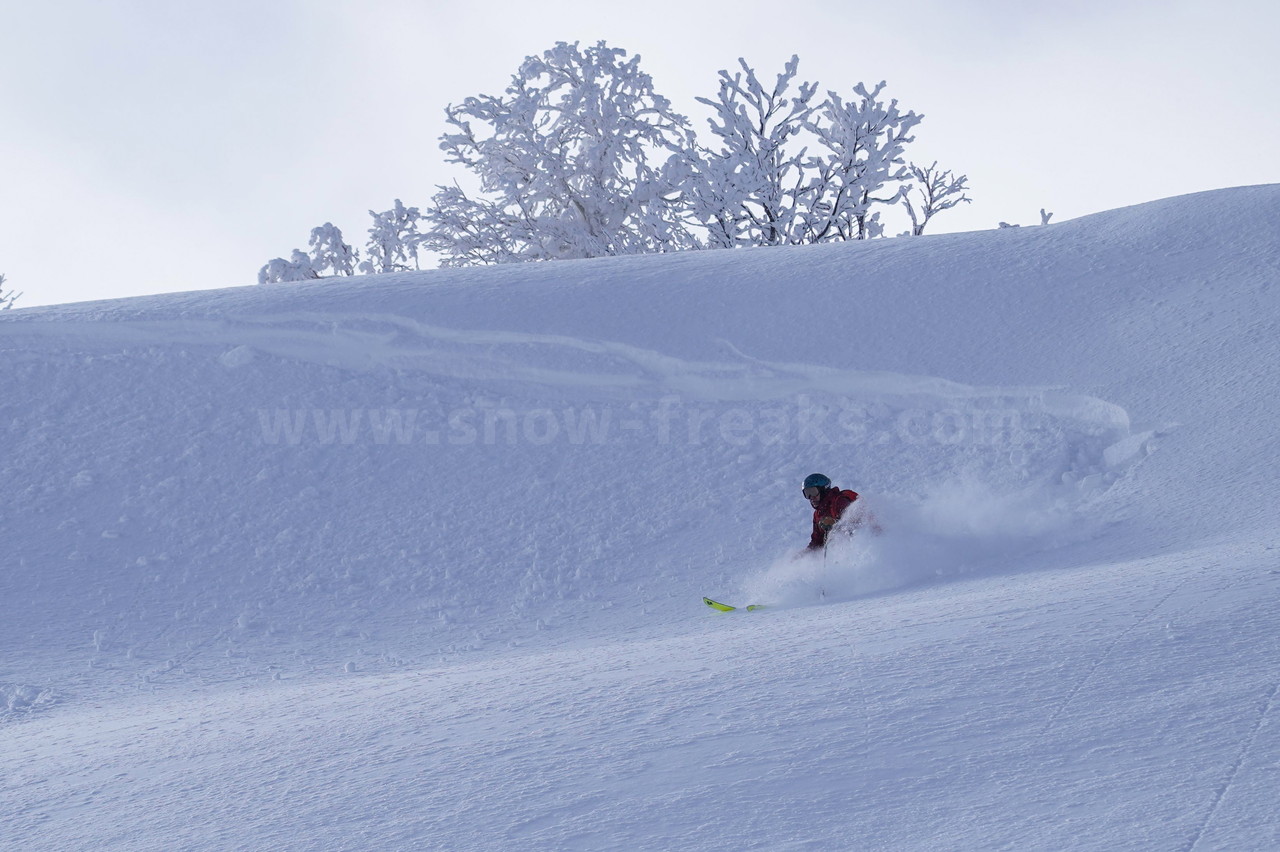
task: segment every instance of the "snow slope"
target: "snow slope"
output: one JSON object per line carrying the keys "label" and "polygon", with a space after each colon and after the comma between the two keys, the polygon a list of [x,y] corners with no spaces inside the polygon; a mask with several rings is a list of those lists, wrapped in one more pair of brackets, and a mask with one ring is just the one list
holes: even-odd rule
{"label": "snow slope", "polygon": [[[814,247],[702,253],[399,275],[12,311],[1,314],[0,599],[0,833],[21,849],[524,849],[1278,848],[1277,608],[1276,415],[1280,186],[1260,186],[1189,195],[1046,227]],[[799,480],[816,469],[863,493],[886,533],[843,540],[825,558],[793,559],[808,533]],[[701,595],[773,604],[765,613],[713,613]]]}

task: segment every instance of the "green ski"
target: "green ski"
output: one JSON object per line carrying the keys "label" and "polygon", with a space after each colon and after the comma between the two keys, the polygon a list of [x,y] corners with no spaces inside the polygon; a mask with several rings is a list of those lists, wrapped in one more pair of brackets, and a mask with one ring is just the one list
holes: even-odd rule
{"label": "green ski", "polygon": [[710,607],[721,612],[726,612],[735,611],[741,609],[747,611],[755,611],[765,609],[765,605],[754,604],[743,607],[737,607],[719,602],[706,597],[704,597],[703,602]]}

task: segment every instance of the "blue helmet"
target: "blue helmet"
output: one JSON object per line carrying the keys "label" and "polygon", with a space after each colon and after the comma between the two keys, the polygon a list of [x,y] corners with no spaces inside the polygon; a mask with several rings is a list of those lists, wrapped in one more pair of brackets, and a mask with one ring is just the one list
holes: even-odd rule
{"label": "blue helmet", "polygon": [[829,477],[819,473],[814,473],[805,478],[803,486],[805,488],[815,487],[822,488],[830,488],[832,483]]}

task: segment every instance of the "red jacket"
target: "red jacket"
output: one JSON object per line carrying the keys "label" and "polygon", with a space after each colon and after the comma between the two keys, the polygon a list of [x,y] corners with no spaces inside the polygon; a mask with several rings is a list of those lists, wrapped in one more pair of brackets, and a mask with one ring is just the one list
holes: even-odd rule
{"label": "red jacket", "polygon": [[850,490],[841,490],[833,487],[824,489],[813,515],[813,526],[809,549],[819,549],[825,546],[830,528],[840,519],[847,508],[859,498],[857,492]]}

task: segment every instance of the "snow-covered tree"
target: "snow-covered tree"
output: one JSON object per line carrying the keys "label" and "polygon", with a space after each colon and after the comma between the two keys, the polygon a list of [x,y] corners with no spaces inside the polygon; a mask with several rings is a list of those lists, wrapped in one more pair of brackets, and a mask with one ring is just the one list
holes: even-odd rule
{"label": "snow-covered tree", "polygon": [[847,102],[833,90],[822,103],[815,103],[816,83],[801,83],[791,90],[798,73],[798,57],[792,56],[770,89],[761,84],[754,70],[740,57],[738,72],[721,71],[718,99],[698,99],[716,111],[708,123],[720,146],[715,150],[701,149],[689,161],[683,185],[691,217],[707,230],[707,247],[812,243],[879,236],[884,231],[875,205],[896,205],[910,172],[904,164],[904,147],[914,139],[910,134],[923,116],[900,110],[895,99],[886,104],[879,99],[885,82],[870,90],[861,82],[853,88],[856,98]]}
{"label": "snow-covered tree", "polygon": [[428,247],[441,253],[446,266],[630,254],[691,248],[697,244],[682,221],[678,191],[666,182],[665,160],[693,146],[688,124],[653,87],[651,78],[639,69],[639,58],[602,42],[588,48],[562,42],[539,56],[527,57],[502,96],[479,95],[445,110],[451,131],[440,138],[449,162],[466,166],[479,180],[479,194],[470,194],[459,186],[441,187],[426,214]]}
{"label": "snow-covered tree", "polygon": [[260,269],[258,279],[260,284],[294,282],[318,279],[329,269],[336,275],[354,275],[354,264],[357,258],[357,252],[344,242],[341,231],[327,221],[323,226],[312,228],[309,244],[313,250],[308,254],[298,249],[293,249],[290,260],[278,257],[271,260]]}
{"label": "snow-covered tree", "polygon": [[964,194],[967,187],[967,175],[954,176],[950,170],[939,170],[936,161],[924,168],[912,163],[909,170],[916,183],[913,188],[918,190],[922,197],[918,211],[914,203],[909,190],[903,194],[903,201],[912,222],[912,234],[917,236],[923,234],[925,227],[932,217],[961,203],[971,203],[971,199]]}
{"label": "snow-covered tree", "polygon": [[0,310],[6,310],[12,307],[14,302],[21,294],[10,291],[6,292],[3,288],[6,278],[3,274],[0,274]]}
{"label": "snow-covered tree", "polygon": [[[437,252],[444,267],[711,248],[811,243],[878,237],[885,232],[879,207],[905,202],[916,235],[934,215],[967,199],[965,176],[905,165],[905,150],[922,116],[880,99],[886,84],[857,84],[849,101],[833,91],[819,104],[816,82],[798,82],[798,57],[793,55],[768,87],[741,57],[737,71],[720,70],[717,97],[697,99],[710,108],[711,147],[701,146],[686,119],[654,90],[651,78],[639,69],[640,58],[600,42],[589,48],[562,42],[542,54],[526,58],[501,96],[480,95],[445,109],[449,129],[439,140],[448,161],[469,169],[476,184],[439,186],[424,214],[396,199],[393,209],[375,213],[362,263],[331,222],[312,230],[309,264],[277,258],[262,269],[262,280],[298,280],[326,274],[380,273],[420,268],[419,251]],[[924,198],[920,207],[907,193],[913,175]]]}
{"label": "snow-covered tree", "polygon": [[804,243],[879,237],[883,231],[878,214],[870,210],[875,204],[895,205],[907,189],[905,182],[912,173],[904,163],[905,146],[914,139],[909,133],[924,117],[913,112],[901,112],[895,98],[886,105],[878,97],[887,84],[883,80],[871,91],[861,82],[853,88],[856,99],[846,102],[832,90],[815,117],[805,125],[819,140],[818,155],[809,159],[808,164],[814,175],[808,188],[801,236]]}
{"label": "snow-covered tree", "polygon": [[333,274],[349,276],[354,275],[359,252],[344,242],[342,231],[327,221],[324,225],[312,229],[309,241],[311,248],[311,266],[316,273],[321,275],[327,270],[332,270]]}
{"label": "snow-covered tree", "polygon": [[367,273],[385,273],[419,268],[419,249],[427,237],[418,230],[418,223],[424,218],[417,207],[405,207],[400,199],[396,199],[393,208],[380,213],[370,210],[369,214],[373,219],[373,225],[369,230],[370,237],[365,252],[366,260],[358,265],[361,271]]}
{"label": "snow-covered tree", "polygon": [[293,249],[291,259],[275,258],[271,260],[260,269],[258,276],[259,284],[296,282],[316,279],[320,277],[319,273],[314,269],[310,256],[298,249]]}
{"label": "snow-covered tree", "polygon": [[717,99],[697,98],[716,112],[709,123],[719,149],[700,151],[690,159],[684,186],[690,217],[708,230],[707,246],[717,248],[741,245],[779,245],[798,241],[796,230],[808,181],[803,151],[788,151],[789,143],[802,132],[817,106],[809,104],[817,89],[816,83],[799,83],[795,92],[789,91],[798,71],[798,56],[793,56],[768,89],[742,57],[739,72],[719,71],[720,83]]}

